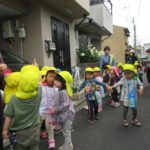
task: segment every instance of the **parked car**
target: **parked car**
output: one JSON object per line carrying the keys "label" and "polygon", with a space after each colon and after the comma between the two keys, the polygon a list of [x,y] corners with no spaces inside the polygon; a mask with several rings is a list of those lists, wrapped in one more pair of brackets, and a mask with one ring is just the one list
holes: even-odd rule
{"label": "parked car", "polygon": [[21,58],[10,52],[6,50],[0,50],[0,63],[4,63],[8,65],[8,69],[9,68],[13,71],[20,71],[21,67],[27,64],[29,64],[29,62],[25,60],[24,60]]}

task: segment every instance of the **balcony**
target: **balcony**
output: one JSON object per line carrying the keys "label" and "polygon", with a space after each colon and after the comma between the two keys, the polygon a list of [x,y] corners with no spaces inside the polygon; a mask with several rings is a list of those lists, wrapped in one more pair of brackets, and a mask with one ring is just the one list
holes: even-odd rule
{"label": "balcony", "polygon": [[68,17],[72,19],[77,19],[81,18],[85,15],[89,15],[90,7],[90,0],[41,0],[44,1],[59,12]]}
{"label": "balcony", "polygon": [[90,15],[84,19],[84,22],[83,20],[81,24],[80,22],[81,20],[76,21],[77,27],[79,31],[85,32],[90,34],[94,34],[92,33],[99,35],[97,36],[104,35],[109,35],[113,33],[113,32],[112,15],[110,10],[106,7],[107,6],[103,4],[105,3],[97,3],[99,4],[91,5],[90,10]]}

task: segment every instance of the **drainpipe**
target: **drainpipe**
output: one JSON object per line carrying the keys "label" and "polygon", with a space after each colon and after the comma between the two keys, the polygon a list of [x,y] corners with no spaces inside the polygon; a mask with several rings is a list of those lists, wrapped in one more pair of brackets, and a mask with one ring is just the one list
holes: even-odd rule
{"label": "drainpipe", "polygon": [[103,43],[106,39],[110,38],[111,35],[109,34],[108,36],[101,41]]}

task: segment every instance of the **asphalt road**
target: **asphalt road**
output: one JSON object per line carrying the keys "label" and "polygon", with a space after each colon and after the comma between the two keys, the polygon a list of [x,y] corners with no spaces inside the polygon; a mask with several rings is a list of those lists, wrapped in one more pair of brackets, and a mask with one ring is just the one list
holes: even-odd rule
{"label": "asphalt road", "polygon": [[[150,85],[148,88],[146,82],[145,86],[144,95],[139,97],[138,100],[138,117],[141,122],[142,122],[142,126],[140,127],[135,127],[131,123],[129,127],[123,127],[122,124],[122,117],[123,107],[121,106],[117,108],[111,107],[107,102],[107,100],[105,100],[103,108],[103,112],[99,114],[100,120],[96,122],[98,123],[93,124],[89,124],[87,121],[87,110],[82,110],[76,114],[76,117],[74,123],[74,132],[72,133],[72,137],[74,148],[74,150],[150,150]],[[48,150],[48,148],[47,139],[42,139],[40,145],[40,150]],[[56,143],[57,147],[56,150],[57,150],[59,145],[60,146],[63,142],[63,136],[60,134],[55,136],[56,138]],[[132,116],[132,112],[130,111],[128,112],[129,120],[131,120]]]}

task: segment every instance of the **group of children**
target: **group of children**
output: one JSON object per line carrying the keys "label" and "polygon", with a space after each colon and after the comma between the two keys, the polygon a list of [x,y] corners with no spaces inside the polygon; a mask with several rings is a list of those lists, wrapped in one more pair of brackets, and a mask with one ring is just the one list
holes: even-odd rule
{"label": "group of children", "polygon": [[58,129],[62,128],[63,133],[64,137],[64,144],[58,148],[61,150],[72,150],[73,148],[71,137],[71,131],[72,123],[74,119],[75,113],[71,99],[72,95],[72,91],[70,85],[73,81],[71,74],[67,71],[63,71],[59,72],[60,71],[53,67],[44,67],[41,72],[36,66],[32,65],[27,65],[22,68],[20,72],[16,72],[8,74],[5,77],[6,85],[4,91],[4,100],[6,104],[4,113],[5,119],[3,130],[3,138],[7,138],[11,137],[13,146],[15,150],[39,150],[38,145],[40,141],[40,129],[44,120],[45,122],[46,130],[48,134],[48,139],[49,149],[55,149],[54,129]]}
{"label": "group of children", "polygon": [[123,125],[125,126],[129,126],[129,123],[127,119],[127,115],[129,108],[131,108],[133,112],[133,116],[132,123],[137,126],[141,126],[141,122],[137,119],[137,92],[141,95],[143,94],[143,90],[142,77],[143,73],[142,72],[142,67],[138,64],[137,63],[133,65],[129,64],[124,64],[118,63],[117,67],[113,66],[106,65],[103,69],[104,69],[103,74],[98,67],[94,68],[86,68],[85,71],[85,79],[81,85],[78,90],[78,96],[80,91],[84,88],[87,103],[88,107],[88,112],[89,120],[87,120],[91,123],[95,123],[97,119],[98,120],[99,120],[98,115],[98,111],[99,113],[102,109],[102,99],[107,92],[108,94],[111,98],[109,101],[110,105],[116,107],[120,106],[121,101],[123,104],[124,109],[123,116]]}
{"label": "group of children", "polygon": [[[15,135],[13,143],[15,150],[38,150],[38,146],[40,139],[39,132],[43,122],[45,122],[46,132],[41,133],[44,135],[48,134],[48,139],[49,149],[54,149],[55,147],[54,129],[62,129],[64,137],[64,144],[58,148],[61,150],[73,150],[73,145],[71,139],[71,131],[72,125],[75,115],[75,111],[71,100],[72,94],[71,84],[73,81],[72,76],[69,72],[60,70],[53,67],[44,67],[40,72],[36,65],[29,65],[22,67],[21,71],[12,73],[10,71],[5,77],[5,81],[6,83],[4,91],[4,100],[6,104],[4,113],[5,115],[5,120],[3,130],[3,138],[9,138],[9,135]],[[138,77],[139,73],[137,73],[136,69],[133,65],[127,64],[123,65],[119,63],[117,67],[113,66],[106,65],[103,73],[98,67],[85,69],[85,78],[82,84],[78,89],[77,96],[80,92],[84,88],[86,101],[88,106],[88,121],[92,124],[99,120],[98,113],[102,111],[102,98],[105,97],[106,93],[111,94],[111,98],[110,104],[116,107],[120,105],[120,100],[123,101],[124,112],[123,113],[123,125],[128,127],[129,123],[127,119],[127,114],[130,107],[133,112],[133,118],[132,122],[137,126],[141,125],[140,121],[137,118],[137,90],[140,95],[143,93],[143,86],[141,82]],[[121,96],[118,94],[121,89]]]}

